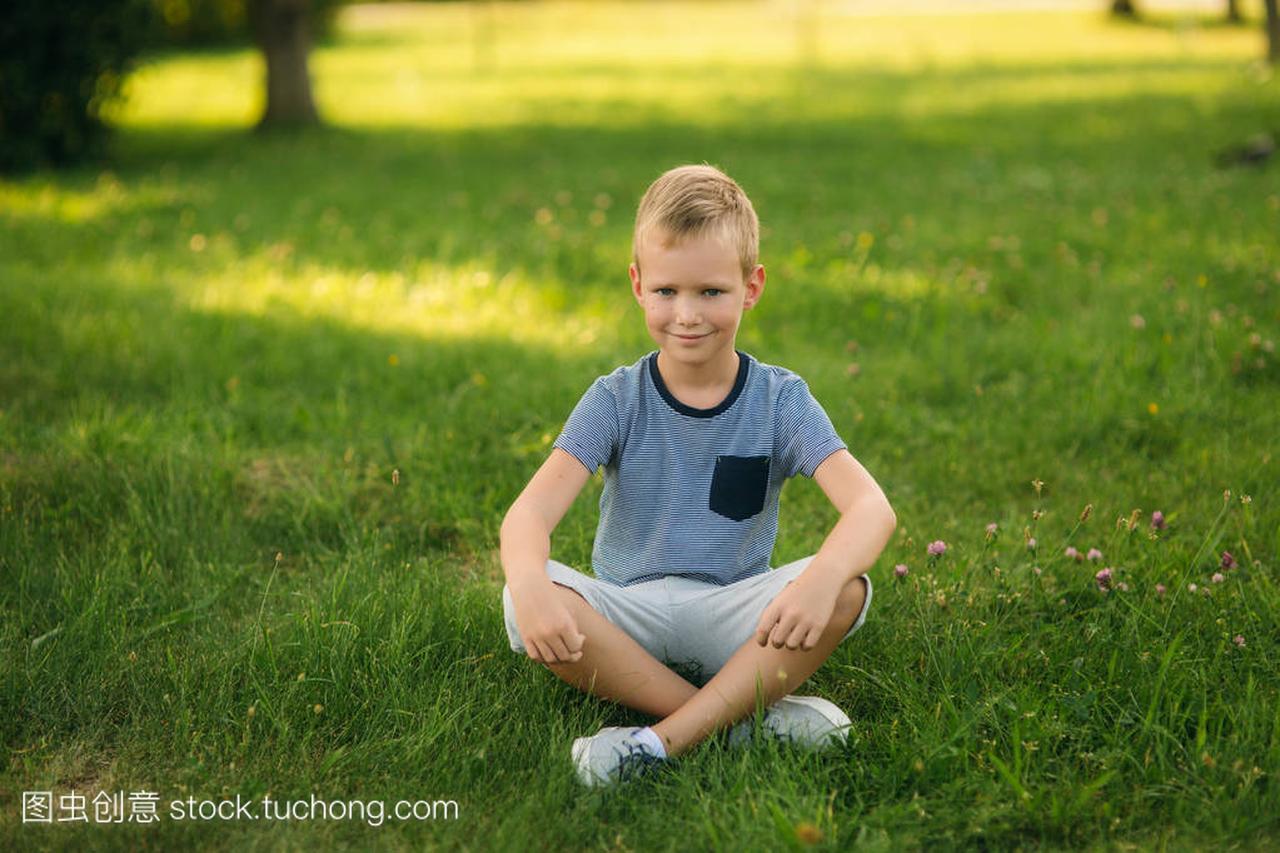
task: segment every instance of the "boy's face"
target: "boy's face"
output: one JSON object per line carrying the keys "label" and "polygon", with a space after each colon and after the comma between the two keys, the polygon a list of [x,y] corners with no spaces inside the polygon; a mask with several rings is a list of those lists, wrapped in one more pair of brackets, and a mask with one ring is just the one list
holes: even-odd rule
{"label": "boy's face", "polygon": [[648,332],[666,356],[691,365],[709,362],[726,351],[732,352],[743,311],[751,309],[761,296],[765,281],[764,266],[757,265],[744,281],[736,248],[712,236],[689,238],[679,245],[666,245],[667,235],[660,230],[644,235],[637,248],[640,269],[634,263],[628,268],[635,297],[644,310]]}

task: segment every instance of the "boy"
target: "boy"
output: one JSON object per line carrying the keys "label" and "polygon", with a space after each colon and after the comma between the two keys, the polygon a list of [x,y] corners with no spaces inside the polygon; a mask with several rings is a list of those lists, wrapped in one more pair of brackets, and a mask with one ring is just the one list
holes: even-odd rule
{"label": "boy", "polygon": [[[757,263],[758,221],[750,201],[734,181],[714,167],[690,165],[670,170],[651,185],[639,205],[633,238],[632,288],[658,350],[595,381],[577,404],[547,459],[511,507],[501,526],[504,618],[511,645],[579,689],[659,717],[652,727],[609,727],[574,742],[571,753],[579,778],[588,785],[608,783],[681,754],[717,730],[741,721],[754,710],[758,692],[767,710],[762,723],[774,735],[812,748],[844,739],[850,719],[833,704],[817,697],[789,696],[864,621],[872,590],[864,574],[880,555],[897,521],[879,486],[849,452],[801,377],[734,349],[742,313],[758,303],[765,285],[765,269]],[[782,483],[797,472],[814,478],[842,515],[817,554],[769,571]],[[591,578],[549,558],[550,534],[594,470],[606,466]],[[733,744],[750,734],[746,720],[729,733]]]}

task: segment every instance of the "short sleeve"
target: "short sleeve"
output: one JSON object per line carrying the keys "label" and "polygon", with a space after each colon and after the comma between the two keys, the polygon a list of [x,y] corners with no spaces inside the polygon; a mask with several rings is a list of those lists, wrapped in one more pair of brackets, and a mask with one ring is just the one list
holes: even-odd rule
{"label": "short sleeve", "polygon": [[593,474],[602,465],[606,465],[613,457],[618,441],[618,427],[617,404],[614,394],[606,387],[604,377],[599,377],[585,392],[573,410],[553,445],[573,455]]}
{"label": "short sleeve", "polygon": [[798,473],[811,478],[817,468],[832,452],[848,447],[837,434],[827,413],[813,396],[804,380],[797,378],[785,386],[780,394],[777,424],[777,441],[775,453],[785,477],[789,478]]}

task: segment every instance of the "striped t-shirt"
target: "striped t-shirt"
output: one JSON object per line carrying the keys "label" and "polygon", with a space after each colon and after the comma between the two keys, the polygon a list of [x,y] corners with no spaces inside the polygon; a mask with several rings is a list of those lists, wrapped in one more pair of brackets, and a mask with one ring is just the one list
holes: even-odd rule
{"label": "striped t-shirt", "polygon": [[824,458],[846,446],[803,379],[787,369],[762,363],[739,350],[739,370],[730,394],[714,408],[698,409],[683,404],[669,392],[658,370],[656,351],[595,380],[580,399],[554,444],[580,460],[590,473],[604,465],[604,482],[592,559],[595,576],[620,587],[674,574],[723,585],[768,571],[777,531],[779,494],[785,480],[798,473],[811,477]]}

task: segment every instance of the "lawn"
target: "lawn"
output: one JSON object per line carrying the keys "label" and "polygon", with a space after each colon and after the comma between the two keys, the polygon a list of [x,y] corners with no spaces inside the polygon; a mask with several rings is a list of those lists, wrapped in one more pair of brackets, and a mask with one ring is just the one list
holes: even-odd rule
{"label": "lawn", "polygon": [[[351,847],[574,848],[1263,847],[1280,842],[1280,459],[1280,300],[1280,170],[1217,167],[1215,153],[1280,125],[1280,82],[1258,63],[1258,32],[1173,19],[1126,26],[1093,12],[889,17],[791,4],[601,2],[354,8],[312,59],[323,132],[256,137],[260,61],[247,49],[155,56],[129,80],[111,165],[0,180],[0,841],[7,847]],[[709,741],[670,774],[609,791],[583,791],[568,762],[572,738],[648,717],[580,694],[509,648],[502,622],[498,524],[591,380],[653,349],[626,280],[635,203],[666,167],[705,160],[728,170],[755,200],[769,287],[739,334],[739,348],[802,374],[856,457],[879,479],[899,516],[899,530],[879,563],[869,623],[801,689],[837,701],[855,721],[844,752],[808,756],[761,742],[742,752]],[[430,819],[177,820],[171,801],[274,799],[429,801]],[[775,566],[816,551],[837,517],[816,485],[802,478],[784,490]],[[601,480],[594,478],[554,534],[552,557],[588,570]],[[22,823],[23,791],[85,795],[87,822]],[[152,792],[156,824],[99,825],[93,797]]]}

